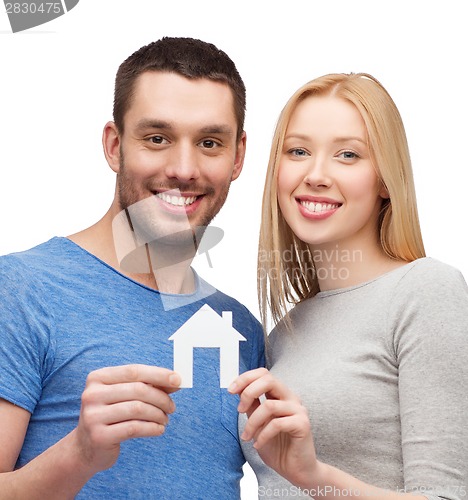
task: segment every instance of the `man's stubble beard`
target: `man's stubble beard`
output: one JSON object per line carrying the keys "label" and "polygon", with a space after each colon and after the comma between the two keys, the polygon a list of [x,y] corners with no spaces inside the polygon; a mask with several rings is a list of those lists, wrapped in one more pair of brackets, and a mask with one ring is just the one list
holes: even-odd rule
{"label": "man's stubble beard", "polygon": [[[182,247],[187,246],[198,248],[199,243],[207,227],[219,212],[226,201],[230,186],[230,181],[223,186],[213,205],[209,207],[205,213],[201,214],[199,221],[194,225],[190,221],[188,215],[184,218],[180,216],[174,222],[175,227],[173,231],[163,226],[157,215],[157,210],[151,210],[157,202],[151,204],[151,198],[157,195],[151,194],[145,198],[141,197],[131,180],[128,176],[122,149],[120,149],[120,168],[117,177],[117,187],[120,210],[125,210],[132,230],[144,235],[145,242],[158,242],[165,245]],[[206,197],[212,195],[216,192],[211,186],[199,188],[193,183],[173,182],[158,186],[151,186],[150,191],[178,190],[183,193],[189,191],[204,192]],[[148,198],[148,203],[136,205],[144,200]],[[132,210],[132,206],[138,206],[138,210]],[[146,204],[149,210],[144,210]]]}

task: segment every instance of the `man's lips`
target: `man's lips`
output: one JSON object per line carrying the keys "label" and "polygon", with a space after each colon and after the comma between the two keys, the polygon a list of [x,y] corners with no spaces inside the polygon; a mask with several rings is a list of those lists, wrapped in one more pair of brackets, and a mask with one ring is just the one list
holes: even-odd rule
{"label": "man's lips", "polygon": [[201,195],[196,195],[189,193],[183,193],[171,191],[162,192],[156,193],[156,196],[161,199],[165,202],[171,205],[176,206],[188,206],[193,204]]}
{"label": "man's lips", "polygon": [[166,191],[155,192],[155,196],[163,210],[172,214],[185,215],[190,215],[194,213],[200,205],[204,195],[191,192],[186,192],[182,193],[177,190],[170,190]]}

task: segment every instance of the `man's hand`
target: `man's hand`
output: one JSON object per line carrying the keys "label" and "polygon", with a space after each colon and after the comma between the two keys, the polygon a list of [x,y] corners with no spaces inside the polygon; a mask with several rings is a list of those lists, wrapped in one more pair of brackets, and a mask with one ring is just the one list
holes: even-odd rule
{"label": "man's hand", "polygon": [[175,372],[164,368],[144,365],[126,365],[100,369],[90,373],[87,378],[85,390],[82,395],[82,402],[79,422],[75,433],[78,449],[84,463],[93,468],[97,472],[111,467],[118,458],[121,442],[133,438],[159,436],[163,434],[168,420],[168,415],[174,412],[176,406],[169,395],[178,390],[181,381],[180,376]]}

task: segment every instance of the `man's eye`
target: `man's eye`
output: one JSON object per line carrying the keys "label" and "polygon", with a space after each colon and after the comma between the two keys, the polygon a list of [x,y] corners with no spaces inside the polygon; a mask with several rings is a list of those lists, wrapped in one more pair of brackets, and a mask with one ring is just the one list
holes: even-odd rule
{"label": "man's eye", "polygon": [[153,136],[149,138],[150,142],[152,142],[154,144],[163,144],[165,140],[162,136]]}
{"label": "man's eye", "polygon": [[220,145],[215,141],[213,140],[204,140],[200,143],[204,148],[208,149],[212,149]]}

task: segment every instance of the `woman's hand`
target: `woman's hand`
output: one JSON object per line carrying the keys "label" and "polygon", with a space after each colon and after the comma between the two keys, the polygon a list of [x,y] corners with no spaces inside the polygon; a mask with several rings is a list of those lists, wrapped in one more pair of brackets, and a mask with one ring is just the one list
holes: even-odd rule
{"label": "woman's hand", "polygon": [[[310,423],[307,411],[297,396],[271,374],[267,369],[259,368],[242,374],[228,387],[231,393],[240,395],[239,413],[247,413],[248,420],[241,438],[246,441],[254,439],[254,446],[265,463],[295,485],[302,486],[310,483],[311,478],[316,474],[320,464],[316,458]],[[264,395],[266,399],[261,402],[260,398]]]}
{"label": "woman's hand", "polygon": [[[362,481],[341,470],[317,460],[308,413],[296,395],[264,368],[260,368],[241,374],[228,389],[231,393],[240,395],[239,413],[247,413],[248,420],[241,438],[247,440],[254,439],[254,446],[265,463],[293,484],[305,491],[320,491],[324,499],[329,500],[335,499],[340,500],[344,495],[367,499],[371,497],[375,500],[401,500],[407,497],[413,500],[428,500],[423,496],[410,493],[404,494],[380,488]],[[259,400],[264,395],[266,399]]]}

